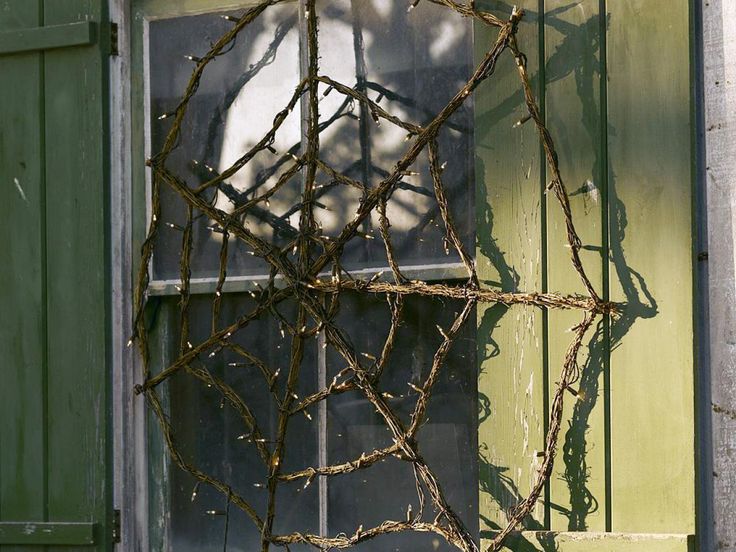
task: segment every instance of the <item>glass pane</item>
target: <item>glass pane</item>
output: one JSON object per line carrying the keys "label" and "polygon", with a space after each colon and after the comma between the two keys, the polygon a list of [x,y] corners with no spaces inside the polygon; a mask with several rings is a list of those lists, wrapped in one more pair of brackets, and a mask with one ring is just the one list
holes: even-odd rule
{"label": "glass pane", "polygon": [[[472,26],[469,20],[430,3],[408,14],[404,3],[385,0],[326,0],[320,3],[320,73],[357,90],[397,117],[419,126],[431,122],[472,73]],[[181,138],[166,166],[194,188],[227,169],[271,129],[275,115],[287,105],[300,81],[298,15],[296,2],[270,7],[240,33],[232,49],[209,64],[185,116]],[[366,106],[321,82],[320,118],[322,125],[320,158],[331,169],[373,188],[385,178],[411,145],[405,130],[383,119],[377,123]],[[201,55],[233,24],[215,13],[151,21],[148,30],[151,110],[151,153],[159,152],[171,127],[171,117],[159,121],[159,116],[172,111],[184,92],[194,64],[184,59],[184,54]],[[458,263],[459,258],[447,242],[434,193],[425,149],[389,199],[387,211],[397,256],[401,264]],[[447,164],[442,177],[455,223],[467,247],[472,250],[474,235],[472,97],[447,122],[439,137],[439,162]],[[300,154],[301,142],[299,102],[277,132],[272,151],[263,151],[206,196],[215,206],[228,212],[272,186],[294,161],[289,154]],[[245,224],[258,235],[283,247],[297,232],[300,176],[299,172],[266,203],[251,209]],[[153,265],[154,279],[178,279],[182,227],[186,221],[185,203],[165,185],[163,189],[163,221]],[[362,193],[357,188],[335,184],[335,176],[328,168],[318,174],[319,191],[314,213],[326,236],[333,237],[354,217]],[[376,210],[346,247],[342,263],[347,269],[386,266],[386,255],[379,231],[379,215]],[[217,276],[221,236],[208,218],[196,213],[192,275],[196,278]],[[228,252],[230,277],[266,273],[268,268],[241,243],[232,239]]]}
{"label": "glass pane", "polygon": [[[251,504],[263,519],[267,506],[267,469],[256,448],[251,432],[238,412],[216,386],[211,386],[192,375],[182,372],[175,375],[164,387],[169,395],[170,417],[178,448],[185,460],[206,474],[222,481]],[[226,496],[206,484],[197,485],[194,477],[172,464],[170,470],[168,506],[171,551],[222,551],[225,527]],[[268,384],[256,365],[227,348],[210,357],[206,355],[192,364],[193,370],[205,370],[231,387],[248,407],[256,420],[268,450],[272,452],[278,432],[279,411]],[[290,339],[282,337],[278,323],[271,318],[252,322],[247,330],[234,334],[230,340],[274,370],[280,370],[273,389],[283,396],[289,363]],[[275,533],[298,531],[319,533],[319,514],[317,484],[304,488],[302,482],[280,484],[276,500]],[[317,464],[317,423],[304,416],[292,416],[289,421],[286,446],[282,466],[286,473]],[[232,503],[229,510],[228,550],[252,551],[260,549],[260,534],[251,520]],[[211,298],[200,296],[192,299],[190,318],[192,324],[191,343],[200,343],[208,337],[211,327]],[[308,340],[297,395],[304,396],[316,392],[316,340]],[[255,302],[247,295],[227,295],[224,299],[221,314],[223,320],[232,320],[253,309]],[[165,298],[160,323],[173,329],[177,327],[179,308],[174,300]],[[171,331],[168,341],[172,356],[176,355],[179,339],[177,331]],[[286,318],[293,319],[295,308],[282,302],[278,308]],[[294,550],[306,549],[297,545]]]}
{"label": "glass pane", "polygon": [[[423,126],[436,116],[468,79],[473,69],[472,22],[428,1],[407,14],[407,3],[387,0],[324,0],[320,4],[320,72],[349,87],[355,87],[388,112],[408,122]],[[321,136],[321,157],[324,162],[353,179],[374,187],[387,176],[411,145],[407,139],[407,131],[385,120],[376,121],[364,103],[351,101],[337,90],[330,90],[320,103],[321,121],[326,127]],[[459,262],[453,250],[446,254],[444,242],[444,228],[438,211],[425,149],[411,169],[414,174],[405,176],[389,201],[387,211],[397,255],[401,263],[419,264]],[[441,163],[447,162],[443,180],[457,227],[467,246],[472,249],[474,225],[473,192],[474,171],[472,98],[447,122],[439,138]],[[356,188],[324,187],[323,201],[330,210],[316,210],[326,234],[335,235],[355,214],[361,195]],[[354,238],[346,249],[346,265],[356,267],[384,265],[386,256],[379,232],[379,213],[375,212],[361,230],[376,239]],[[323,175],[323,184],[331,183],[330,175]],[[320,89],[327,93],[329,87],[324,83]]]}
{"label": "glass pane", "polygon": [[[477,421],[475,335],[475,317],[472,313],[449,353],[433,391],[427,412],[427,421],[420,429],[418,439],[420,451],[439,481],[448,502],[472,534],[477,536]],[[420,508],[411,463],[390,457],[367,468],[328,479],[328,522],[330,534],[353,534],[360,524],[367,529],[388,520],[405,520],[409,504],[415,516]],[[407,425],[418,395],[414,387],[423,385],[431,367],[434,353],[442,340],[436,324],[448,329],[463,306],[460,302],[421,298],[406,299],[394,350],[377,386],[385,395],[391,408]],[[328,456],[330,464],[343,463],[392,444],[392,434],[371,403],[358,390],[332,397],[328,402]],[[337,324],[347,330],[354,345],[367,358],[379,358],[390,324],[388,303],[376,297],[355,295],[344,298]],[[413,532],[382,536],[357,546],[360,551],[377,551],[455,550],[438,535]],[[340,356],[331,351],[328,355],[328,382],[346,365]],[[423,519],[431,521],[436,514],[428,495]]]}
{"label": "glass pane", "polygon": [[[388,0],[320,0],[320,73],[357,89],[391,113],[420,126],[432,120],[470,76],[472,69],[472,23],[428,2],[407,15],[405,3]],[[166,167],[194,189],[228,168],[271,129],[275,115],[291,100],[300,77],[298,4],[273,5],[241,33],[230,51],[209,64],[183,123],[180,139]],[[409,504],[416,514],[419,504],[412,466],[392,456],[370,468],[304,485],[304,479],[279,485],[274,533],[351,534],[358,528],[406,518]],[[207,387],[191,373],[181,372],[163,385],[177,442],[186,461],[229,485],[264,517],[266,513],[266,469],[250,439],[240,414],[224,398],[217,386]],[[477,479],[475,330],[472,315],[445,362],[419,436],[422,454],[442,485],[446,498],[472,534],[477,535]],[[377,186],[410,147],[406,131],[384,120],[379,126],[364,105],[320,83],[321,162],[370,188]],[[311,417],[294,416],[289,425],[290,444],[282,468],[283,473],[356,459],[365,452],[392,444],[391,435],[367,399],[352,391],[308,409]],[[201,55],[233,24],[215,13],[151,21],[147,29],[151,120],[151,152],[159,152],[171,127],[171,117],[157,118],[177,106],[194,66],[183,54]],[[424,383],[441,340],[436,324],[448,328],[463,305],[446,299],[407,299],[396,345],[379,385],[398,415],[406,424],[418,397],[412,386]],[[444,242],[445,231],[437,206],[425,150],[390,199],[387,211],[400,264],[456,263],[460,258]],[[172,465],[165,499],[172,550],[223,550],[227,497]],[[472,100],[468,100],[438,135],[445,188],[457,228],[470,251],[474,240]],[[272,152],[265,150],[206,196],[213,205],[229,212],[271,187],[302,151],[299,101],[276,134]],[[225,381],[252,410],[268,443],[275,440],[279,416],[277,405],[259,371],[229,348],[199,360],[192,367]],[[383,298],[344,295],[336,323],[347,330],[353,343],[370,358],[379,356],[391,319]],[[298,172],[260,210],[247,214],[246,226],[265,240],[283,246],[295,236],[302,175]],[[186,205],[163,184],[161,225],[153,263],[154,279],[178,280]],[[328,168],[318,173],[320,187],[315,213],[325,235],[334,236],[353,218],[362,194],[336,181]],[[280,372],[281,393],[289,362],[289,343],[270,313],[230,339]],[[223,237],[210,219],[195,212],[192,278],[217,277]],[[333,351],[310,339],[297,394],[302,398],[325,386],[345,364]],[[345,249],[343,264],[347,269],[385,266],[387,262],[375,212]],[[358,550],[451,550],[441,537],[432,534],[408,533],[381,537],[358,546]],[[258,550],[261,538],[248,517],[231,505],[227,532],[228,550]],[[232,237],[228,244],[228,277],[266,274],[268,267]],[[178,354],[178,305],[175,298],[162,299],[159,341],[174,359]],[[205,340],[211,330],[211,296],[191,298],[192,344]],[[222,321],[231,321],[254,308],[249,295],[223,295]],[[295,319],[295,305],[286,301],[278,307],[287,321]],[[428,495],[423,519],[431,521],[435,512]]]}
{"label": "glass pane", "polygon": [[[299,82],[299,37],[297,4],[291,3],[269,8],[241,32],[228,52],[209,63],[184,119],[180,141],[165,166],[194,188],[223,172],[261,140],[273,126],[274,117],[287,106]],[[195,65],[183,56],[202,56],[233,24],[216,13],[150,21],[148,30],[151,154],[160,152],[171,126],[172,117],[159,119],[160,115],[174,111],[183,94]],[[272,186],[293,162],[288,153],[299,154],[301,146],[299,102],[276,133],[273,149],[260,152],[217,190],[213,187],[206,197],[218,208],[228,212]],[[178,279],[181,244],[181,228],[186,222],[186,205],[167,185],[162,187],[162,217],[164,223],[159,234],[153,269],[155,279]],[[301,185],[298,172],[269,204],[252,210],[247,226],[262,238],[285,245],[294,235],[299,215],[290,216],[287,210],[298,201]],[[212,221],[201,215],[194,224],[194,251],[192,257],[192,278],[217,276],[222,234],[212,231]],[[229,275],[244,275],[265,272],[265,262],[251,255],[242,243],[232,240],[229,246]]]}

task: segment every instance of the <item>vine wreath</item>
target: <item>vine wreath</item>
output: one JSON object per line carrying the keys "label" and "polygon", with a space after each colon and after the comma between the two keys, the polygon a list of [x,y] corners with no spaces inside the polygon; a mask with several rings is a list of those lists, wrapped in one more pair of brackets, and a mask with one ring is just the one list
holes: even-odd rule
{"label": "vine wreath", "polygon": [[[411,531],[433,532],[463,552],[478,552],[477,544],[447,501],[437,478],[421,454],[417,438],[435,385],[449,351],[477,303],[528,305],[544,309],[575,309],[584,313],[566,353],[551,404],[545,450],[529,494],[510,513],[507,525],[488,543],[487,551],[499,551],[506,538],[532,510],[552,472],[561,424],[565,392],[580,378],[578,354],[586,333],[598,317],[616,313],[615,305],[601,299],[586,274],[580,258],[581,241],[577,235],[555,148],[531,89],[526,60],[517,43],[517,27],[525,12],[515,8],[508,20],[455,0],[424,0],[499,30],[495,42],[457,93],[427,124],[419,125],[390,114],[364,92],[319,73],[317,0],[301,0],[306,20],[308,72],[262,139],[227,169],[194,187],[166,167],[166,161],[178,144],[186,112],[209,63],[229,51],[239,33],[269,8],[286,0],[265,0],[238,17],[226,16],[234,25],[201,57],[187,56],[196,64],[182,98],[174,110],[159,117],[173,120],[161,150],[145,162],[152,172],[151,214],[134,295],[134,333],[128,345],[136,344],[143,360],[143,381],[134,390],[143,395],[159,423],[172,461],[203,484],[211,485],[251,519],[261,536],[261,551],[302,542],[323,550],[347,548],[383,534]],[[437,138],[441,128],[483,81],[492,76],[499,58],[507,51],[514,57],[528,113],[539,134],[551,178],[547,188],[556,198],[563,213],[572,263],[588,296],[530,292],[504,292],[481,287],[472,256],[468,252],[453,221],[443,183],[443,168]],[[421,508],[400,520],[387,520],[372,528],[359,527],[352,535],[274,534],[277,486],[301,480],[308,484],[317,477],[330,477],[366,469],[389,456],[411,464]],[[221,393],[224,401],[236,410],[267,470],[267,511],[260,512],[222,480],[209,475],[188,462],[177,447],[173,430],[156,387],[181,371]],[[406,279],[395,257],[387,208],[393,194],[422,152],[427,151],[434,195],[446,233],[446,241],[455,249],[468,273],[467,282],[460,286]],[[373,406],[392,435],[392,446],[364,452],[358,459],[340,464],[309,467],[290,473],[282,471],[290,419],[319,402],[348,391],[362,394]],[[378,183],[360,182],[333,169],[320,158],[319,87],[334,91],[359,104],[378,123],[383,120],[407,132],[407,151]],[[439,328],[442,338],[425,381],[416,387],[417,399],[408,424],[400,419],[379,389],[380,378],[389,360],[402,314],[403,297],[413,295],[445,297],[465,302],[450,328]],[[151,261],[161,223],[161,184],[168,186],[187,204],[187,224],[183,226],[180,262],[180,353],[176,360],[156,374],[151,373],[148,334],[145,317]],[[216,207],[212,195],[260,152],[271,150],[278,130],[304,95],[307,107],[305,152],[300,156],[285,153],[281,161],[289,166],[270,188],[254,195],[228,213]],[[222,237],[217,286],[212,303],[212,333],[198,344],[189,343],[189,313],[193,222],[198,215],[208,217]],[[385,295],[392,319],[380,356],[367,364],[356,351],[343,328],[334,323],[342,291]],[[276,436],[266,440],[251,409],[235,389],[203,367],[198,359],[227,349],[257,367],[279,412]],[[219,323],[223,287],[227,277],[229,240],[240,240],[254,256],[266,261],[271,273],[267,284],[254,293],[257,307],[222,328]],[[297,301],[296,320],[279,322],[287,329],[291,343],[285,382],[278,382],[279,368],[274,369],[230,339],[256,319],[275,314],[275,305],[288,299]],[[297,235],[283,248],[262,238],[248,228],[245,221],[252,209],[265,204],[296,175],[303,175]],[[375,210],[379,216],[381,236],[393,281],[355,279],[340,263],[346,242],[361,236],[360,227]],[[300,400],[295,393],[307,339],[320,335],[348,364],[326,387]],[[354,217],[333,237],[324,236],[312,213],[316,200],[327,191],[314,185],[318,172],[327,176],[334,185],[357,189],[362,196]],[[425,490],[435,514],[431,521],[424,519]],[[408,5],[410,11],[421,3],[413,0]],[[332,278],[319,278],[327,271]]]}

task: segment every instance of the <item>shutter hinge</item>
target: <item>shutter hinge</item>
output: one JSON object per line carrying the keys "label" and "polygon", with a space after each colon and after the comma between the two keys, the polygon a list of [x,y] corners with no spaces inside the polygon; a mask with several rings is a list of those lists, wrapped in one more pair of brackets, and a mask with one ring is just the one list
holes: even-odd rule
{"label": "shutter hinge", "polygon": [[110,30],[109,34],[110,40],[109,49],[110,56],[115,56],[119,55],[118,30],[118,24],[110,21]]}
{"label": "shutter hinge", "polygon": [[121,513],[119,509],[113,509],[112,528],[112,543],[121,543]]}

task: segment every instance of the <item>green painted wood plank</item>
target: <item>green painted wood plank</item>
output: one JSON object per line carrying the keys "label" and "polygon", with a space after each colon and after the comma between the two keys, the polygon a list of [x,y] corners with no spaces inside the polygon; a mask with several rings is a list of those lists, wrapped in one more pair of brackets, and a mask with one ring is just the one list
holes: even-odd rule
{"label": "green painted wood plank", "polygon": [[647,534],[591,532],[587,533],[579,532],[520,532],[511,535],[508,542],[508,547],[501,550],[512,550],[516,552],[695,552],[695,540],[692,534]]}
{"label": "green painted wood plank", "polygon": [[609,178],[611,263],[611,299],[627,303],[622,317],[612,323],[611,388],[612,529],[627,532],[694,532],[695,513],[694,412],[694,371],[692,219],[692,141],[690,85],[690,5],[686,0],[633,0],[608,3],[610,26],[607,38]]}
{"label": "green painted wood plank", "polygon": [[[513,56],[508,53],[500,60],[494,75],[475,92],[476,117],[477,263],[479,276],[485,285],[510,290],[540,290],[542,286],[543,239],[542,203],[539,142],[532,124],[514,128],[514,123],[527,114]],[[545,420],[545,383],[543,357],[543,315],[538,309],[505,306],[478,307],[480,493],[479,500],[481,534],[505,525],[507,510],[527,495],[531,487],[539,460],[537,452],[544,449]],[[531,75],[536,79],[539,44],[538,19],[531,14],[521,23],[519,33],[520,45],[528,56]],[[492,43],[497,32],[475,26],[475,42],[478,56],[482,56]],[[527,525],[529,529],[545,529],[545,505],[540,501]],[[508,15],[509,6],[502,2],[483,2],[482,7],[499,14]],[[534,11],[537,1],[527,0],[517,4]]]}
{"label": "green painted wood plank", "polygon": [[[96,521],[96,537],[102,551],[109,539],[111,466],[110,443],[107,437],[109,384],[108,349],[109,258],[108,253],[108,178],[107,141],[108,131],[106,58],[99,47],[53,50],[45,53],[46,115],[46,161],[49,178],[47,189],[49,407],[48,440],[49,468],[48,518],[58,521]],[[90,0],[45,0],[45,24],[56,25],[88,20],[106,21],[105,3]]]}
{"label": "green painted wood plank", "polygon": [[[603,257],[605,195],[604,162],[601,147],[601,105],[600,96],[601,54],[599,0],[581,0],[573,8],[567,0],[548,0],[545,4],[545,43],[546,119],[556,144],[561,171],[570,195],[570,203],[577,231],[586,248],[580,255],[588,276],[599,293],[604,291]],[[605,336],[599,331],[588,335],[580,356],[582,376],[578,386],[578,398],[568,395],[554,472],[550,479],[551,529],[565,531],[606,530],[606,449],[604,373],[608,358]],[[572,264],[566,234],[564,218],[559,203],[551,197],[547,203],[547,286],[553,292],[587,294]],[[582,313],[552,310],[548,313],[549,390],[551,399],[572,336],[567,330],[580,322]]]}
{"label": "green painted wood plank", "polygon": [[[0,329],[0,350],[4,353],[0,366],[0,504],[0,521],[45,520],[46,485],[45,406],[46,388],[45,381],[46,363],[45,354],[46,332],[45,305],[45,195],[43,142],[42,57],[36,53],[0,58],[0,72],[4,83],[13,83],[0,91],[0,237],[0,301],[3,311]],[[37,1],[12,0],[0,12],[0,31],[44,24]],[[19,552],[18,547],[0,546],[3,552]],[[24,547],[23,552],[39,552],[39,547]]]}
{"label": "green painted wood plank", "polygon": [[4,55],[17,53],[94,44],[97,35],[95,22],[86,21],[69,24],[13,30],[0,32],[0,55]]}
{"label": "green painted wood plank", "polygon": [[6,523],[0,521],[0,544],[7,544],[22,545],[24,550],[28,550],[28,545],[91,545],[95,543],[94,536],[94,523],[60,523],[38,522]]}

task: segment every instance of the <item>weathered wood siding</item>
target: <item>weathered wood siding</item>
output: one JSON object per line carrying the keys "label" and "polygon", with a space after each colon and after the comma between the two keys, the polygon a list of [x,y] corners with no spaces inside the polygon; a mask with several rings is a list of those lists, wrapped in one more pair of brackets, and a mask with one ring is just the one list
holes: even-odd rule
{"label": "weathered wood siding", "polygon": [[[528,10],[519,32],[540,102],[556,143],[578,230],[585,247],[581,257],[594,285],[603,296],[624,304],[622,317],[600,323],[588,336],[581,359],[585,365],[578,398],[569,395],[555,470],[544,496],[523,529],[553,533],[527,534],[513,549],[655,550],[688,550],[695,532],[696,446],[693,217],[695,162],[692,84],[691,3],[686,0],[584,0],[576,2],[528,0],[516,3]],[[559,204],[543,192],[548,180],[533,124],[514,126],[525,114],[513,57],[507,57],[477,97],[478,197],[478,264],[483,279],[507,289],[575,293],[583,291],[570,262]],[[567,330],[581,320],[580,312],[543,312],[530,308],[496,306],[479,311],[481,502],[481,533],[488,537],[505,522],[509,508],[528,493],[544,444],[547,414],[565,351],[573,335]],[[506,1],[487,1],[483,5],[499,12],[511,11]],[[564,531],[596,533],[591,538],[554,536]],[[480,31],[476,41],[481,50],[491,39]]]}
{"label": "weathered wood siding", "polygon": [[[105,2],[90,0],[7,0],[0,3],[0,32],[92,21],[95,32],[94,44],[0,55],[0,306],[0,495],[0,546],[1,550],[43,550],[34,543],[58,544],[55,550],[78,550],[89,538],[88,523],[93,523],[93,538],[99,551],[110,547],[111,503],[109,489],[110,459],[108,438],[109,404],[108,342],[109,264],[108,160],[107,156],[108,120],[106,22]],[[28,525],[29,529],[18,532],[6,522],[57,522],[80,523],[78,527]]]}
{"label": "weathered wood siding", "polygon": [[711,485],[712,496],[705,498],[712,501],[712,526],[704,526],[705,531],[713,531],[711,547],[722,552],[736,552],[736,414],[736,256],[733,251],[736,240],[736,3],[731,0],[702,0],[703,36],[706,175],[708,240],[708,259],[709,315],[710,401],[712,441],[712,478],[704,477],[704,484]]}

